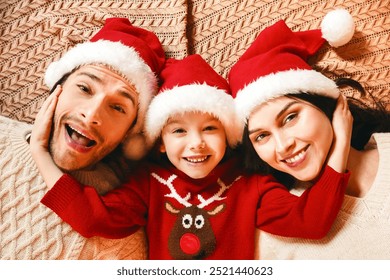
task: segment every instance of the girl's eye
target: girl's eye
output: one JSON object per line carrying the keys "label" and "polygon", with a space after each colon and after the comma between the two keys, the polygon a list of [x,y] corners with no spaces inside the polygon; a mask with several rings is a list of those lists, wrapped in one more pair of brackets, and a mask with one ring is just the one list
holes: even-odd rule
{"label": "girl's eye", "polygon": [[181,128],[179,128],[174,130],[173,129],[173,133],[179,133],[177,134],[184,133],[185,133],[185,130]]}

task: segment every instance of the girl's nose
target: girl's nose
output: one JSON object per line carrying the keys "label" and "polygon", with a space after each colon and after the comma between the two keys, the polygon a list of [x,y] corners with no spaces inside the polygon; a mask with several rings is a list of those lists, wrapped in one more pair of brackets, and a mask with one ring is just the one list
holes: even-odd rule
{"label": "girl's nose", "polygon": [[190,144],[190,148],[193,149],[204,149],[206,146],[206,144],[204,140],[200,134],[198,133],[194,133],[189,137],[191,137]]}

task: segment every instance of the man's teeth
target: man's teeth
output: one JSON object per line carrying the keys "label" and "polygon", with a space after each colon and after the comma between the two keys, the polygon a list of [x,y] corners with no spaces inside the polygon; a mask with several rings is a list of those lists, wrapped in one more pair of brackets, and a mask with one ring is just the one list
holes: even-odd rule
{"label": "man's teeth", "polygon": [[208,157],[206,156],[202,157],[192,158],[187,158],[188,161],[192,163],[197,163],[205,161]]}
{"label": "man's teeth", "polygon": [[69,126],[72,130],[76,132],[82,136],[89,139],[87,136],[86,136],[81,132],[69,125]]}
{"label": "man's teeth", "polygon": [[81,145],[89,147],[94,145],[96,143],[95,141],[90,139],[87,137],[82,133],[76,129],[68,125],[69,129],[70,129],[69,134],[72,139],[77,143]]}
{"label": "man's teeth", "polygon": [[300,152],[300,153],[293,157],[285,160],[288,163],[294,163],[302,159],[304,156],[305,151],[304,150]]}

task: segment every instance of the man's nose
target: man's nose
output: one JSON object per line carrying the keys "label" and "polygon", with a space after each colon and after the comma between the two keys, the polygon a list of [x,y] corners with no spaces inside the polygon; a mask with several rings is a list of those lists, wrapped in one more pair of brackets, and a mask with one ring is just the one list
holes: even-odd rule
{"label": "man's nose", "polygon": [[104,100],[102,98],[96,97],[95,98],[88,100],[88,102],[84,105],[80,111],[80,113],[82,117],[87,123],[95,125],[101,125],[102,123],[102,116],[104,108],[103,107]]}

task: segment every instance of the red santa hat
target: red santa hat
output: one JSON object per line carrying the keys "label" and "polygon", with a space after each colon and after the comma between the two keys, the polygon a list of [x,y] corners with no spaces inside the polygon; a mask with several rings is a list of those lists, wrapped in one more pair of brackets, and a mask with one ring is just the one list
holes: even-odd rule
{"label": "red santa hat", "polygon": [[339,97],[339,90],[335,82],[310,67],[307,62],[308,57],[315,54],[326,40],[332,46],[336,47],[346,44],[352,38],[355,26],[351,15],[346,10],[338,9],[327,14],[321,24],[321,29],[295,32],[291,31],[284,21],[279,21],[262,31],[253,43],[232,68],[229,74],[229,82],[235,101],[237,113],[243,125],[255,107],[270,99],[287,94],[294,94],[304,92],[329,96],[335,98]]}
{"label": "red santa hat", "polygon": [[145,140],[142,134],[146,111],[152,97],[157,93],[158,85],[158,80],[157,76],[160,72],[165,62],[165,53],[157,36],[153,33],[147,30],[133,26],[127,18],[107,18],[104,27],[92,37],[89,42],[80,43],[71,49],[58,60],[50,64],[45,74],[45,83],[51,88],[66,74],[80,66],[90,64],[100,64],[107,65],[127,79],[134,85],[139,95],[139,103],[136,123],[123,143],[124,152],[127,157],[131,159],[138,159],[144,155],[147,149],[145,145]]}
{"label": "red santa hat", "polygon": [[209,113],[219,119],[225,128],[228,143],[232,148],[240,141],[240,134],[236,124],[237,120],[234,107],[234,101],[230,93],[230,89],[226,80],[222,77],[199,55],[190,55],[182,60],[168,59],[164,68],[160,76],[163,82],[158,95],[154,97],[148,109],[145,126],[145,132],[147,137],[148,143],[153,144],[161,134],[162,130],[170,116],[180,113],[191,112],[196,112]]}

